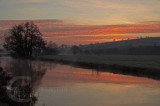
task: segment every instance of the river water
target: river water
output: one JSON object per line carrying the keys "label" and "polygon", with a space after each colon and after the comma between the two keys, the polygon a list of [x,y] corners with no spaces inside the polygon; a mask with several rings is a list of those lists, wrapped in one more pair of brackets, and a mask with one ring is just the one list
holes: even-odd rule
{"label": "river water", "polygon": [[63,65],[50,62],[39,61],[23,60],[13,59],[9,57],[0,57],[0,65],[3,69],[6,72],[14,78],[21,76],[25,77],[26,76],[31,78],[31,81],[34,92],[33,94],[37,99],[33,106],[160,106],[160,81],[143,77],[138,77],[129,75],[125,75],[115,74],[107,72],[99,72],[95,70],[89,69],[85,69],[71,66],[67,65]]}

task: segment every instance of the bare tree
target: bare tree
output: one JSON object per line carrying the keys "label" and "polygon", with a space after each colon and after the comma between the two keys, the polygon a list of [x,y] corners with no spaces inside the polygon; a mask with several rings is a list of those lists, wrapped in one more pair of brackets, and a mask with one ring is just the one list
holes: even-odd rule
{"label": "bare tree", "polygon": [[13,26],[9,31],[8,35],[10,35],[5,38],[5,41],[4,48],[6,48],[12,55],[20,57],[31,57],[33,52],[33,50],[41,48],[44,48],[45,46],[45,42],[42,38],[42,35],[38,27],[31,21],[32,22],[27,22],[23,24]]}

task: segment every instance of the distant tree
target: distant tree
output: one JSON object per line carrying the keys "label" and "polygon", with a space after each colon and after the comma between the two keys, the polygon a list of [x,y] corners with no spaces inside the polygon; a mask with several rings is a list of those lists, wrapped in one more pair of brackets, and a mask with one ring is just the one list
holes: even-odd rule
{"label": "distant tree", "polygon": [[59,47],[62,48],[67,48],[69,46],[64,44],[63,44]]}
{"label": "distant tree", "polygon": [[5,44],[3,45],[5,49],[6,48],[11,54],[11,55],[21,57],[31,57],[33,53],[34,50],[39,49],[45,48],[45,42],[42,38],[42,35],[38,27],[31,21],[32,22],[28,22],[21,24],[13,26],[9,31],[8,35],[10,35],[5,38]]}
{"label": "distant tree", "polygon": [[2,36],[0,36],[0,48],[2,44]]}
{"label": "distant tree", "polygon": [[84,54],[90,55],[91,53],[91,51],[89,50],[84,50]]}
{"label": "distant tree", "polygon": [[45,50],[45,54],[50,55],[57,55],[59,53],[58,49],[58,45],[57,44],[52,42],[53,41],[51,41],[47,43]]}
{"label": "distant tree", "polygon": [[77,46],[75,45],[71,47],[71,50],[74,55],[79,54],[83,53],[82,52],[82,50]]}

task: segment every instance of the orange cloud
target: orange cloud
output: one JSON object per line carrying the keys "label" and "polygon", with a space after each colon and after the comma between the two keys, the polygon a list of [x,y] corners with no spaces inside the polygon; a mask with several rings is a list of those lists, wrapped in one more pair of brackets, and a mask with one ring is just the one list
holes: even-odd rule
{"label": "orange cloud", "polygon": [[[67,45],[70,41],[70,44],[81,44],[101,42],[110,42],[114,40],[114,39],[118,41],[119,40],[125,40],[129,38],[132,39],[134,39],[138,36],[123,36],[121,35],[142,34],[149,34],[160,33],[160,21],[149,21],[147,25],[147,22],[143,22],[135,24],[121,25],[78,25],[71,23],[67,23],[67,20],[33,20],[38,27],[39,27],[41,32],[43,33],[44,37],[45,38],[49,40],[53,40],[60,44],[62,43],[66,43]],[[27,20],[12,20],[10,21],[0,21],[0,31],[3,32],[10,28],[11,27],[16,24],[24,23]],[[97,36],[100,35],[102,36]]]}
{"label": "orange cloud", "polygon": [[[44,32],[44,34],[53,35],[106,35],[121,34],[141,34],[156,33],[160,33],[160,25],[139,25],[141,26],[135,25],[116,25],[112,26],[86,26],[89,28],[83,29],[79,28],[81,27],[76,26],[74,26],[78,28],[75,30],[76,29],[71,30],[70,28],[70,30],[66,30],[62,29],[62,31],[57,31],[51,32],[47,31],[49,32]],[[85,25],[84,27],[86,27]]]}

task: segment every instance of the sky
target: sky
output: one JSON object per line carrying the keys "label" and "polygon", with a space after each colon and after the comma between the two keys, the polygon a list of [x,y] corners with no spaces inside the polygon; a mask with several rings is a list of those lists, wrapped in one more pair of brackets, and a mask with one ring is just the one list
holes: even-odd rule
{"label": "sky", "polygon": [[[48,41],[52,40],[54,42],[61,44],[66,44],[70,45],[79,44],[85,44],[94,43],[109,42],[117,40],[136,39],[134,38],[149,36],[153,37],[160,36],[160,0],[0,0],[0,36],[3,36],[6,31],[14,25],[17,24],[32,20],[39,27],[41,32],[43,33],[43,37]],[[2,43],[2,37],[1,40]]]}

